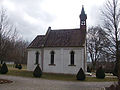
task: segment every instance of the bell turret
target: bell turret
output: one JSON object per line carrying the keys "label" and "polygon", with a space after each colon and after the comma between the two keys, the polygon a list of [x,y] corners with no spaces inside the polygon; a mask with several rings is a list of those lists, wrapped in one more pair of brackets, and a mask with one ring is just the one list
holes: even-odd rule
{"label": "bell turret", "polygon": [[84,6],[82,6],[82,8],[81,13],[79,17],[80,17],[80,28],[85,28],[86,30],[86,23],[87,15],[86,15],[84,10]]}

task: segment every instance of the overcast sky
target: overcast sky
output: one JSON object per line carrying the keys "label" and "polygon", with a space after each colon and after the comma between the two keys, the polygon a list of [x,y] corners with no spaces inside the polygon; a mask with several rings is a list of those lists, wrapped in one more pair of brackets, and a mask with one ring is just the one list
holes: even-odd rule
{"label": "overcast sky", "polygon": [[38,35],[40,35],[45,34],[49,26],[51,26],[52,29],[61,29],[68,28],[66,29],[73,28],[79,28],[80,23],[79,16],[81,12],[82,5],[84,5],[84,8],[87,15],[87,26],[96,25],[96,21],[98,24],[99,20],[99,17],[100,9],[105,1],[106,0],[0,0],[0,5],[6,9],[10,20],[16,26],[18,31],[22,36],[25,40],[27,40],[31,41]]}

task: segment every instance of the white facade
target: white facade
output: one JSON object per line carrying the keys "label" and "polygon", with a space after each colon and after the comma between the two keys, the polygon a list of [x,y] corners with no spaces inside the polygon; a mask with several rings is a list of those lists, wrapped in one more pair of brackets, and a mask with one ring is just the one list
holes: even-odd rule
{"label": "white facade", "polygon": [[[39,52],[39,63],[41,68],[43,72],[53,73],[57,73],[72,74],[77,74],[77,73],[81,67],[85,72],[86,70],[86,62],[85,55],[86,57],[85,47],[52,47],[54,48],[50,47],[44,47],[46,48],[41,49],[43,48],[39,49],[28,49],[28,55],[27,68],[29,71],[33,71],[34,70],[36,66],[35,61],[36,63],[36,54],[34,53]],[[70,52],[73,51],[74,51],[74,65],[71,65],[70,60],[71,56],[70,58]],[[50,65],[51,59],[51,53],[49,52],[54,51],[54,65]]]}
{"label": "white facade", "polygon": [[52,30],[51,27],[49,27],[45,35],[38,35],[31,43],[28,47],[28,55],[27,68],[29,71],[33,71],[35,68],[37,64],[39,64],[43,72],[54,73],[74,74],[78,74],[77,73],[81,67],[85,72],[86,70],[87,65],[86,62],[86,23],[87,15],[85,14],[84,7],[82,7],[81,14],[79,15],[80,19],[80,28],[72,29],[64,29]]}

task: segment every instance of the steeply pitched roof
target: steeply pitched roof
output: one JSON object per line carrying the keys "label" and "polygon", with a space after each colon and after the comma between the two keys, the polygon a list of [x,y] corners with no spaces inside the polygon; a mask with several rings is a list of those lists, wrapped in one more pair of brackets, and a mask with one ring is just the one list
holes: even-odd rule
{"label": "steeply pitched roof", "polygon": [[30,44],[28,47],[29,48],[39,48],[43,46],[44,44],[44,39],[45,35],[38,35]]}
{"label": "steeply pitched roof", "polygon": [[87,19],[87,15],[86,15],[84,10],[84,6],[82,6],[81,14],[80,15],[80,19],[82,20],[86,20]]}
{"label": "steeply pitched roof", "polygon": [[49,33],[48,31],[46,35],[40,35],[35,38],[28,47],[29,48],[39,48],[43,46],[46,47],[78,47],[83,46],[83,45],[85,42],[85,38],[86,34],[85,30],[77,29],[63,29],[59,30],[50,30]]}

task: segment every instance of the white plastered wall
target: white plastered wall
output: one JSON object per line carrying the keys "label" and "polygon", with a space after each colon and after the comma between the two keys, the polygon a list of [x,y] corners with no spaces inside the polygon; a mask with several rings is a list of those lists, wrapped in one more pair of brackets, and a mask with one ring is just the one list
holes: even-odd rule
{"label": "white plastered wall", "polygon": [[[84,71],[84,47],[56,47],[52,48],[50,47],[48,48],[44,48],[43,51],[44,49],[43,60],[44,58],[43,63],[43,72],[53,73],[57,73],[72,74],[77,74],[77,73],[81,67],[82,68],[83,68]],[[41,57],[41,49],[28,49],[28,57],[27,66],[27,70],[32,71],[35,69],[36,65],[35,63],[36,57],[35,53],[38,51],[40,53],[39,56],[39,63],[41,68],[42,68],[41,66],[42,62]],[[74,57],[74,62],[75,66],[70,66],[70,52],[73,51],[75,52]],[[50,63],[50,55],[51,57],[50,52],[53,51],[55,52],[54,57],[54,64],[56,65],[49,65]]]}

